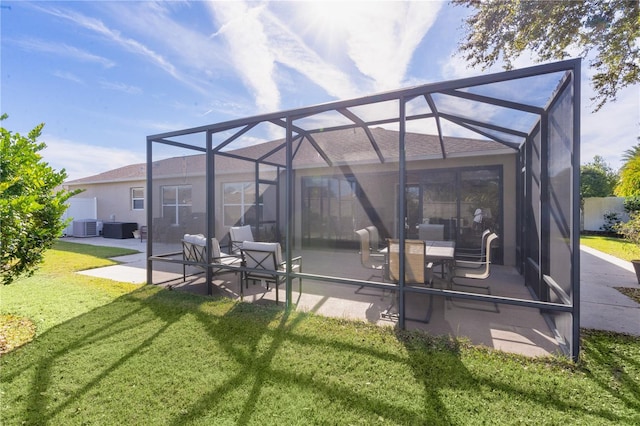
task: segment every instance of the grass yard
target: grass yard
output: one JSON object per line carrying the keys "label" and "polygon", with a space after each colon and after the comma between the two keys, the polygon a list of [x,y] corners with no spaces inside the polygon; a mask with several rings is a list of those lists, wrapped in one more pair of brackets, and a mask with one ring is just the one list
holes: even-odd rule
{"label": "grass yard", "polygon": [[640,259],[640,248],[630,242],[620,238],[610,237],[595,235],[582,235],[580,238],[580,244],[582,244],[592,248],[609,254],[618,258],[630,261],[633,259]]}
{"label": "grass yard", "polygon": [[47,264],[33,277],[0,289],[1,313],[30,318],[37,328],[35,340],[0,357],[0,425],[37,424],[65,425],[82,424],[258,424],[400,424],[405,425],[496,424],[640,424],[640,338],[597,332],[584,332],[581,362],[574,364],[562,358],[530,359],[471,346],[462,341],[379,327],[359,322],[326,318],[307,313],[288,313],[275,306],[255,305],[164,290],[151,286],[135,286],[73,274],[75,268],[104,263],[103,253],[84,254],[59,246],[47,255]]}

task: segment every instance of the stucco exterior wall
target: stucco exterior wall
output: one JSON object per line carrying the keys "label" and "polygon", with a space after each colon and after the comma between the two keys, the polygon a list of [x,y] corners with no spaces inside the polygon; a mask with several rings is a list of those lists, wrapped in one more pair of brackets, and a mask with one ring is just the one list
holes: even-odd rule
{"label": "stucco exterior wall", "polygon": [[[141,180],[68,186],[71,189],[80,188],[85,190],[79,197],[97,197],[98,220],[106,222],[111,221],[113,214],[115,221],[128,222],[136,222],[139,226],[147,224],[146,210],[133,210],[131,204],[131,188],[140,187],[145,189],[145,208],[152,208],[154,222],[162,216],[162,205],[161,188],[166,185],[192,185],[192,214],[198,217],[183,226],[172,230],[172,239],[178,239],[184,233],[204,233],[206,229],[205,215],[206,207],[206,184],[203,172],[199,171],[179,176],[154,176],[152,206],[148,205],[145,180]],[[503,250],[503,260],[505,265],[515,265],[516,223],[516,177],[515,154],[501,154],[503,155],[451,158],[444,160],[429,160],[410,162],[407,167],[409,171],[414,171],[485,166],[500,166],[502,171],[503,231],[500,240]],[[362,178],[358,182],[387,229],[393,234],[398,227],[397,201],[397,163],[369,165],[355,165],[350,168],[351,172]],[[252,182],[256,179],[254,173],[228,173],[216,175],[215,190],[216,222],[216,237],[223,241],[228,234],[229,228],[222,223],[223,187],[225,183]],[[344,173],[344,169],[316,168],[314,169],[298,169],[295,173],[295,226],[296,246],[300,246],[302,234],[302,213],[303,209],[302,182],[303,177]],[[285,181],[281,179],[281,216],[284,217]],[[267,173],[260,178],[275,179],[274,173]],[[359,226],[367,226],[364,213]]]}
{"label": "stucco exterior wall", "polygon": [[145,210],[133,210],[131,198],[131,188],[145,188],[145,181],[134,181],[103,183],[72,185],[66,185],[70,190],[79,189],[85,190],[76,196],[82,198],[91,198],[95,197],[97,200],[97,220],[104,222],[136,222],[139,227],[146,224],[146,215]]}

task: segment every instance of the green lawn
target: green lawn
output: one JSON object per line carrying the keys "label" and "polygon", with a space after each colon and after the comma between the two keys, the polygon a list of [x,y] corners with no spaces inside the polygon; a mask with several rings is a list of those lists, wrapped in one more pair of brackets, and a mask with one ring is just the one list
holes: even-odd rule
{"label": "green lawn", "polygon": [[531,359],[470,346],[462,341],[383,328],[359,322],[326,318],[307,313],[287,313],[280,308],[198,296],[149,286],[138,287],[74,274],[75,267],[104,263],[103,253],[82,254],[59,247],[47,255],[47,264],[35,276],[0,289],[1,313],[29,317],[38,327],[35,340],[0,357],[0,424],[102,425],[129,424],[260,424],[395,424],[409,425],[490,424],[640,424],[640,338],[595,332],[584,332],[581,361],[577,365],[560,358]]}
{"label": "green lawn", "polygon": [[628,241],[618,238],[594,235],[582,235],[580,239],[581,244],[617,257],[625,260],[640,259],[640,247],[634,245]]}

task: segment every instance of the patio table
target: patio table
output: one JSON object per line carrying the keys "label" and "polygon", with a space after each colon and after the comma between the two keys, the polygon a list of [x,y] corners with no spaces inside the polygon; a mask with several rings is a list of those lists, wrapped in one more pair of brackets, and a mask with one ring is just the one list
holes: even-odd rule
{"label": "patio table", "polygon": [[[442,265],[442,277],[447,279],[447,284],[450,285],[453,274],[452,268],[453,270],[455,255],[455,241],[445,241],[425,240],[425,261],[428,263],[438,264]],[[386,247],[379,252],[385,254],[385,262],[388,266],[389,261],[388,256],[388,250]],[[445,266],[447,270],[445,275]]]}
{"label": "patio table", "polygon": [[[450,286],[453,275],[453,270],[455,255],[455,241],[435,241],[425,240],[425,261],[435,264],[440,264],[442,267],[442,278],[447,280],[447,285]],[[445,278],[445,268],[447,269]]]}

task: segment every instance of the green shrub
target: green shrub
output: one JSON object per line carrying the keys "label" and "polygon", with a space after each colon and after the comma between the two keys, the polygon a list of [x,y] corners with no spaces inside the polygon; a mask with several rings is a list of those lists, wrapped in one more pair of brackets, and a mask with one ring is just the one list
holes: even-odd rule
{"label": "green shrub", "polygon": [[627,197],[624,202],[624,207],[625,211],[630,213],[633,212],[639,212],[640,210],[640,196],[635,196],[631,197]]}
{"label": "green shrub", "polygon": [[625,239],[629,241],[636,246],[640,248],[640,211],[630,213],[630,220],[626,222],[621,223],[616,226],[617,231],[622,234]]}

